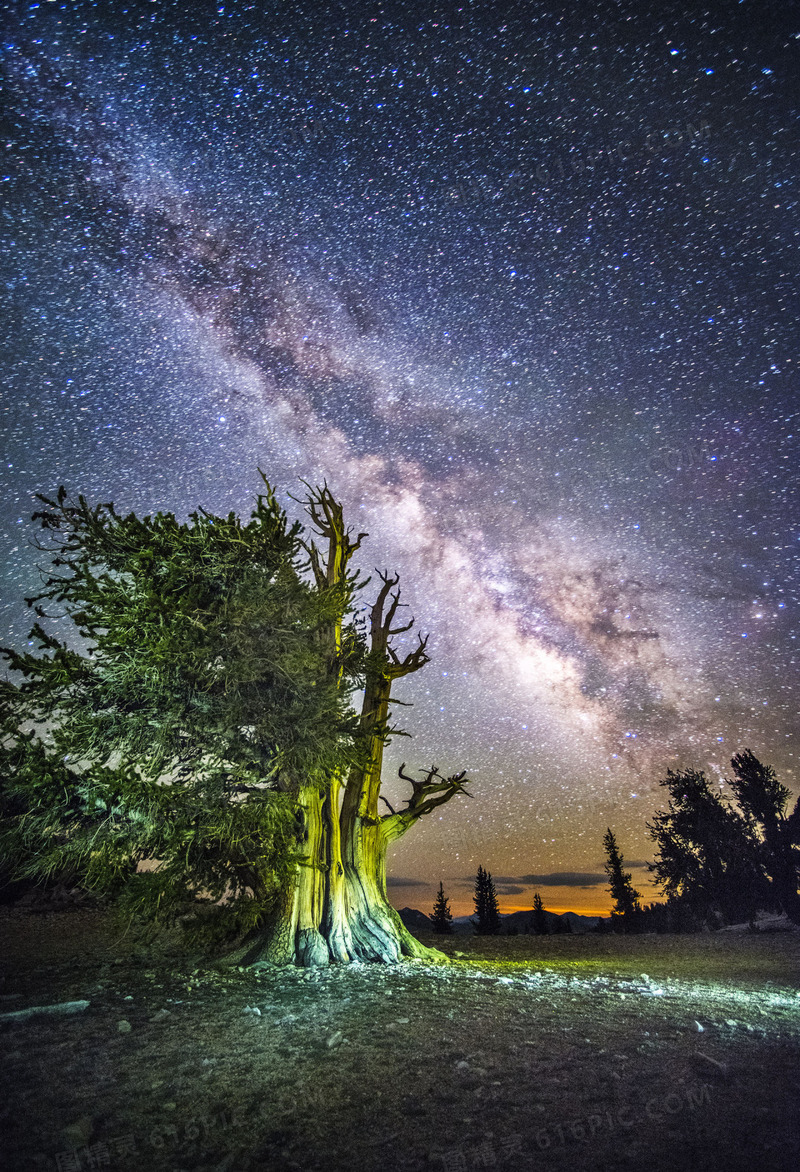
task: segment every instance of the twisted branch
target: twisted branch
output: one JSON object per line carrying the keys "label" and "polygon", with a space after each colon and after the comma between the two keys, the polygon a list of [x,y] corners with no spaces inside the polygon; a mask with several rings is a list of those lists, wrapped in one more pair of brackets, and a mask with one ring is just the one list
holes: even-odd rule
{"label": "twisted branch", "polygon": [[330,543],[327,563],[323,563],[319,550],[315,543],[303,543],[308,554],[317,585],[321,587],[341,580],[342,573],[366,536],[366,532],[358,533],[354,540],[351,536],[353,530],[345,527],[342,504],[336,500],[325,482],[322,487],[314,487],[303,481],[309,492],[305,502],[305,510],[313,523],[316,532]]}
{"label": "twisted branch", "polygon": [[416,819],[429,813],[434,809],[447,802],[455,795],[461,793],[469,797],[473,796],[464,787],[471,782],[466,776],[466,770],[446,778],[441,775],[436,764],[426,771],[421,781],[404,772],[406,763],[402,763],[398,772],[400,777],[412,785],[412,796],[406,800],[406,808],[400,812],[398,817]]}

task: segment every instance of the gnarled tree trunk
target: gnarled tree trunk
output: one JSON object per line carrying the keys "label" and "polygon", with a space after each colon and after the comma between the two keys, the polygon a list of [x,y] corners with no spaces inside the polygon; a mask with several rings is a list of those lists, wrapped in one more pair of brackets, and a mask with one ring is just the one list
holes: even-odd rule
{"label": "gnarled tree trunk", "polygon": [[[337,831],[331,834],[325,814],[333,794],[322,796],[316,790],[302,791],[299,801],[306,817],[291,883],[284,890],[273,918],[235,958],[244,963],[266,960],[274,963],[318,967],[354,960],[394,963],[405,957],[433,960],[446,959],[438,950],[425,947],[409,932],[386,896],[386,849],[425,814],[463,790],[464,774],[443,779],[434,766],[420,782],[403,775],[412,782],[412,795],[403,810],[378,816],[361,813],[349,803],[347,791],[333,823]],[[347,783],[351,800],[355,790]]]}
{"label": "gnarled tree trunk", "polygon": [[[324,790],[312,785],[300,786],[297,797],[299,831],[293,874],[268,925],[235,958],[248,964],[259,960],[313,967],[354,960],[395,962],[404,957],[445,960],[442,953],[424,946],[411,935],[386,897],[386,848],[420,818],[458,793],[466,793],[464,772],[444,779],[434,765],[420,782],[399,771],[413,788],[404,810],[380,813],[381,774],[393,680],[422,668],[428,661],[422,637],[413,651],[400,660],[391,645],[391,637],[409,630],[413,624],[392,628],[399,603],[398,579],[380,575],[383,584],[371,613],[371,654],[360,718],[368,748],[365,766],[351,770],[346,780],[334,775]],[[324,564],[315,546],[310,547],[311,562],[319,586],[347,585],[347,565],[364,535],[352,542],[343,523],[342,510],[325,487],[311,495],[308,510],[319,534],[328,539],[328,554]],[[327,634],[331,650],[331,671],[341,673],[341,624],[334,624]]]}

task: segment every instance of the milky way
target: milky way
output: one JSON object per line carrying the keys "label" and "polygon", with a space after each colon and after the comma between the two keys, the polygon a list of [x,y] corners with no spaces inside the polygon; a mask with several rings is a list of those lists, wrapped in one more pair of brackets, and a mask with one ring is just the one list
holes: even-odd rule
{"label": "milky way", "polygon": [[17,643],[28,629],[22,598],[37,577],[28,539],[33,494],[62,484],[125,509],[247,511],[263,467],[292,512],[300,478],[331,484],[356,528],[369,531],[361,565],[400,571],[404,600],[430,638],[431,665],[398,691],[412,739],[391,745],[388,773],[402,761],[469,770],[475,795],[398,845],[395,876],[451,884],[457,911],[478,861],[506,877],[507,906],[526,906],[535,875],[560,892],[550,906],[597,907],[601,833],[611,822],[629,858],[648,857],[645,821],[660,800],[657,779],[677,764],[725,772],[730,755],[748,745],[796,788],[798,518],[797,73],[800,21],[756,3],[683,13],[679,7],[597,3],[565,17],[527,5],[343,5],[325,16],[313,5],[215,4],[189,13],[158,3],[45,5],[5,11],[3,290],[9,342],[4,370],[4,625]]}

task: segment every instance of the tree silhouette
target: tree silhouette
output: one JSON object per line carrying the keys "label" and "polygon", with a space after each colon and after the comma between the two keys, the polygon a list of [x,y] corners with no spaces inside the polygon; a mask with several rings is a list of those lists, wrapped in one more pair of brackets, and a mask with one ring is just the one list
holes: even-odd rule
{"label": "tree silhouette", "polygon": [[625,932],[633,930],[636,915],[640,910],[640,895],[633,887],[631,874],[623,870],[624,861],[612,830],[608,828],[603,840],[606,857],[605,870],[609,880],[609,887],[614,903],[612,911],[612,925],[616,923]]}
{"label": "tree silhouette", "polygon": [[439,890],[434,905],[431,918],[434,927],[434,931],[441,934],[447,934],[452,933],[452,919],[453,919],[448,900],[444,894],[442,882],[440,880]]}
{"label": "tree silhouette", "polygon": [[731,763],[735,776],[728,781],[744,816],[757,830],[761,837],[763,866],[772,883],[774,895],[783,910],[794,923],[800,924],[800,896],[798,892],[800,871],[800,798],[791,816],[787,816],[786,809],[792,793],[778,781],[773,768],[762,764],[748,748],[733,757]]}
{"label": "tree silhouette", "polygon": [[658,812],[647,828],[657,848],[656,859],[650,868],[666,895],[671,898],[678,897],[696,914],[715,924],[722,922],[730,923],[753,918],[758,909],[775,903],[762,866],[761,847],[753,820],[744,816],[722,795],[712,790],[704,773],[693,769],[670,771],[660,783],[671,795],[667,810]]}
{"label": "tree silhouette", "polygon": [[477,918],[471,921],[478,934],[496,934],[500,928],[499,908],[491,874],[479,865],[475,883],[474,901]]}
{"label": "tree silhouette", "polygon": [[534,896],[533,905],[532,927],[535,934],[540,935],[549,934],[549,926],[541,895],[537,892]]}

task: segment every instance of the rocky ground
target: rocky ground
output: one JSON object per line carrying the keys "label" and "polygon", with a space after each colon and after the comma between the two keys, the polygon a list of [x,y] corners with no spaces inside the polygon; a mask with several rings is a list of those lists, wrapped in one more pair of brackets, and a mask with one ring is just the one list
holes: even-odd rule
{"label": "rocky ground", "polygon": [[126,939],[115,940],[101,911],[0,911],[3,968],[0,1013],[10,1015],[31,1007],[89,1001],[73,1012],[4,1018],[0,1030],[3,1055],[0,1094],[5,1169],[290,1170],[432,1169],[454,1172],[475,1168],[559,1170],[749,1170],[792,1172],[800,1167],[800,933],[720,934],[689,937],[424,938],[450,953],[450,965],[350,966],[311,974],[297,970],[228,971],[162,951],[143,952]]}

